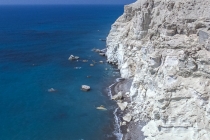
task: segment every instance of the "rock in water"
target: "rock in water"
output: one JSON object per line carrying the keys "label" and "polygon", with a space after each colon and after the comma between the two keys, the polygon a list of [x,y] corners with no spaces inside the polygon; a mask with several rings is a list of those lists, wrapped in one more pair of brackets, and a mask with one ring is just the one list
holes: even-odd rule
{"label": "rock in water", "polygon": [[74,59],[77,60],[80,58],[77,56],[75,56]]}
{"label": "rock in water", "polygon": [[88,62],[88,60],[84,60],[81,62]]}
{"label": "rock in water", "polygon": [[90,90],[90,86],[86,85],[82,85],[81,89],[84,91],[89,91]]}
{"label": "rock in water", "polygon": [[100,54],[98,55],[105,56],[105,53],[98,53]]}
{"label": "rock in water", "polygon": [[47,90],[49,91],[47,92],[53,92],[57,91],[53,88],[51,88]]}
{"label": "rock in water", "polygon": [[98,39],[101,41],[106,41],[106,39]]}
{"label": "rock in water", "polygon": [[99,49],[95,49],[95,52],[100,53],[102,51]]}
{"label": "rock in water", "polygon": [[73,60],[74,59],[74,55],[69,55],[71,56],[67,59],[69,60]]}
{"label": "rock in water", "polygon": [[99,51],[102,53],[106,53],[107,49],[106,48]]}
{"label": "rock in water", "polygon": [[78,56],[70,55],[71,56],[67,59],[70,60],[78,60],[80,58]]}
{"label": "rock in water", "polygon": [[[134,4],[126,5],[123,15],[119,17],[113,25],[108,37],[107,38],[107,49],[106,54],[108,63],[113,64],[117,64],[122,78],[134,78],[130,90],[130,94],[126,95],[131,99],[132,103],[127,106],[127,110],[130,115],[122,118],[129,122],[132,116],[136,121],[139,119],[148,122],[143,130],[145,136],[145,140],[149,140],[153,139],[158,140],[170,139],[177,140],[210,140],[210,60],[210,0],[137,0]],[[132,131],[127,132],[132,134]]]}
{"label": "rock in water", "polygon": [[102,105],[98,107],[95,109],[102,110],[108,110]]}

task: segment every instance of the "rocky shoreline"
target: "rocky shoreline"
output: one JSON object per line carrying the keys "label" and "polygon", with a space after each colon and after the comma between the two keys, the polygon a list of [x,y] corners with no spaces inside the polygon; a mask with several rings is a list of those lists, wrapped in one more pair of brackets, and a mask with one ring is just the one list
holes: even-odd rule
{"label": "rocky shoreline", "polygon": [[[120,107],[119,107],[116,113],[117,116],[119,121],[118,123],[120,130],[122,134],[122,138],[119,139],[124,140],[144,140],[145,136],[144,136],[142,131],[141,130],[145,124],[146,123],[142,121],[136,122],[134,122],[134,120],[127,122],[124,119],[123,121],[123,116],[124,116],[129,112],[126,107],[125,110],[121,110]],[[112,97],[118,95],[119,92],[121,92],[123,98],[119,100],[116,100],[117,105],[120,102],[126,102],[131,103],[131,101],[127,94],[128,94],[129,90],[131,87],[133,79],[128,79],[118,78],[116,83],[115,83],[110,87],[111,91]]]}

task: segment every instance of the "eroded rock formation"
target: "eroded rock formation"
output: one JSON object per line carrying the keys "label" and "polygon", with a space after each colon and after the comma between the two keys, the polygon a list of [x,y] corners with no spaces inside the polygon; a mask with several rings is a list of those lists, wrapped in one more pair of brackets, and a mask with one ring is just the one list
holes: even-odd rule
{"label": "eroded rock formation", "polygon": [[140,0],[130,5],[126,5],[124,13],[113,25],[107,40],[107,61],[113,63],[117,64],[123,78],[133,78],[133,82],[130,91],[130,95],[132,102],[127,105],[128,110],[131,115],[133,120],[144,120],[148,122],[146,126],[142,129],[147,140],[178,140],[210,140],[210,52],[210,0]]}

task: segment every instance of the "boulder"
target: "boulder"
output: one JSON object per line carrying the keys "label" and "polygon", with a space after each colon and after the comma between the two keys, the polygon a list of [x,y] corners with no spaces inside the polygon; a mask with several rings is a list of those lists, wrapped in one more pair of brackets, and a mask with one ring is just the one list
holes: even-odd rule
{"label": "boulder", "polygon": [[70,60],[78,60],[80,58],[78,56],[70,55],[71,56],[67,59]]}
{"label": "boulder", "polygon": [[89,91],[90,90],[90,86],[86,85],[82,85],[81,89],[84,91]]}
{"label": "boulder", "polygon": [[128,98],[130,94],[130,92],[127,92],[125,94]]}
{"label": "boulder", "polygon": [[121,125],[126,125],[126,124],[125,120],[124,123],[123,121]]}
{"label": "boulder", "polygon": [[74,59],[77,60],[80,58],[77,56],[75,56]]}
{"label": "boulder", "polygon": [[118,94],[117,94],[113,96],[112,95],[112,100],[121,100],[123,96],[122,97],[122,92],[118,92]]}
{"label": "boulder", "polygon": [[132,117],[129,113],[127,114],[123,117],[123,119],[124,121],[129,122],[131,121]]}
{"label": "boulder", "polygon": [[67,59],[69,60],[73,60],[74,59],[74,55],[69,55],[71,56]]}
{"label": "boulder", "polygon": [[129,103],[125,102],[122,103],[119,102],[117,103],[119,107],[122,111],[124,111],[128,104]]}

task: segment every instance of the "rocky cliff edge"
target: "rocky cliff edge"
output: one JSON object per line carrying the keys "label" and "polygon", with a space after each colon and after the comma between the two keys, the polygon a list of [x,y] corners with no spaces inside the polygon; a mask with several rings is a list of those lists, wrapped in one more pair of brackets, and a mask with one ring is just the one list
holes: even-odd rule
{"label": "rocky cliff edge", "polygon": [[143,120],[148,122],[142,130],[146,137],[145,140],[210,140],[210,50],[210,0],[138,0],[137,2],[125,6],[124,14],[114,23],[107,39],[107,61],[114,64],[118,65],[122,77],[127,79],[132,78],[133,80],[129,95],[132,101],[128,106],[128,110],[135,122]]}

